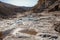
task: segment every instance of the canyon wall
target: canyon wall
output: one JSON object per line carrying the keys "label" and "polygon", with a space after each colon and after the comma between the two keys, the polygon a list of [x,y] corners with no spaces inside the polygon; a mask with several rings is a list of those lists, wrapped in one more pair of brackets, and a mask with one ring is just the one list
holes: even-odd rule
{"label": "canyon wall", "polygon": [[43,11],[50,6],[56,2],[58,0],[39,0],[37,4],[37,5],[34,6],[32,10],[34,10],[32,11],[36,13],[37,11],[38,13]]}

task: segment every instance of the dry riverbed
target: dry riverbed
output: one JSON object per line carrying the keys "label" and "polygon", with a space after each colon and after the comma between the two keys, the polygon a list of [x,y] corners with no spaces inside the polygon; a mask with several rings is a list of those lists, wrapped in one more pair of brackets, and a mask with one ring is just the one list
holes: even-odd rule
{"label": "dry riverbed", "polygon": [[56,16],[56,13],[58,12],[50,12],[52,13],[47,14],[49,13],[37,13],[37,16],[35,13],[28,15],[24,17],[22,17],[11,19],[1,20],[0,23],[0,31],[3,31],[4,36],[3,34],[4,37],[3,40],[60,40],[60,36],[59,32],[58,32],[54,30],[55,28],[55,24],[59,23],[60,21],[60,16]]}

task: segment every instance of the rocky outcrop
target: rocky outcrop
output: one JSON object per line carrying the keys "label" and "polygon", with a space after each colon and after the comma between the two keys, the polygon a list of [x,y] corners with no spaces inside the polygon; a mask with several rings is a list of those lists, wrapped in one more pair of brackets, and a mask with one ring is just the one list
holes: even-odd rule
{"label": "rocky outcrop", "polygon": [[60,34],[60,22],[58,23],[57,23],[53,26],[55,26],[55,31],[59,32]]}
{"label": "rocky outcrop", "polygon": [[[34,11],[32,12],[38,12],[38,13],[43,11],[48,8],[58,0],[39,0],[37,4],[37,5],[34,6],[32,10]],[[54,8],[56,5],[53,7]]]}
{"label": "rocky outcrop", "polygon": [[[45,4],[44,2],[45,2],[45,0],[40,0],[38,1],[37,5],[34,6],[32,10],[33,10],[33,12],[40,12],[42,10],[41,5],[42,5],[42,7],[46,7],[44,6]],[[44,5],[42,5],[44,3]]]}

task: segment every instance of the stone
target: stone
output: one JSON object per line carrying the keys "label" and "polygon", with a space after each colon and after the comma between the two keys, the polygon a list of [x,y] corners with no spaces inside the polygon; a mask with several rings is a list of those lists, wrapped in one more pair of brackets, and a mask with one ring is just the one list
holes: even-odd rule
{"label": "stone", "polygon": [[59,37],[57,36],[52,36],[51,38],[57,39]]}
{"label": "stone", "polygon": [[54,26],[56,27],[54,29],[55,31],[60,33],[60,22],[56,23]]}

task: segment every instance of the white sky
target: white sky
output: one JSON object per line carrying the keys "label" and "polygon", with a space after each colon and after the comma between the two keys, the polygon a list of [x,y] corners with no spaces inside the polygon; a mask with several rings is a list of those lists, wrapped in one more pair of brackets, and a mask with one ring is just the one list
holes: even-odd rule
{"label": "white sky", "polygon": [[19,6],[29,6],[30,7],[35,5],[35,3],[36,5],[38,0],[0,0],[1,1],[12,4]]}

